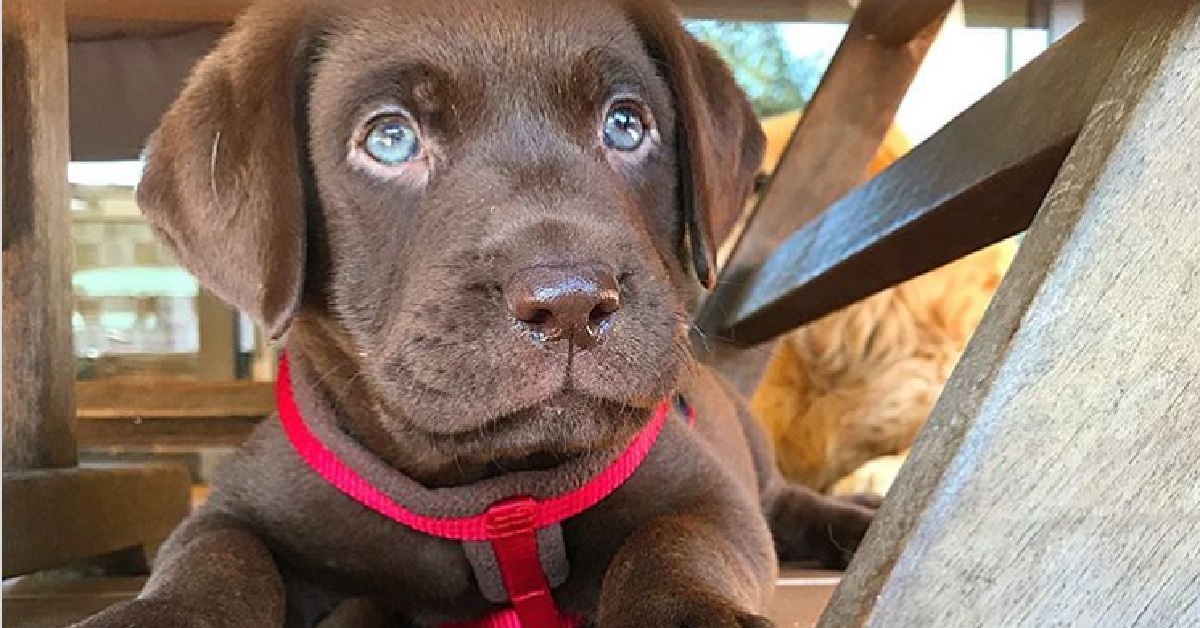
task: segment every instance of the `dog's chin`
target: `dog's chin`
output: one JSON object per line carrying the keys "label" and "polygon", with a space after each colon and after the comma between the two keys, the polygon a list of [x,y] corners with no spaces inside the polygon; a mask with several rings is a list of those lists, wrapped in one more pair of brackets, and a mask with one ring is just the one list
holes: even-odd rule
{"label": "dog's chin", "polygon": [[536,404],[517,411],[482,421],[476,426],[450,434],[430,435],[453,450],[457,461],[478,464],[493,464],[512,470],[546,467],[584,453],[617,449],[625,445],[649,419],[652,409],[645,407],[633,406],[572,391],[561,391]]}

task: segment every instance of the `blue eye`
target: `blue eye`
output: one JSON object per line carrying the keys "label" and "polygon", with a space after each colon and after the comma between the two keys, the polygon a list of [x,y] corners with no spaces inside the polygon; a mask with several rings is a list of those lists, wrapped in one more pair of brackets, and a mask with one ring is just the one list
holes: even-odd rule
{"label": "blue eye", "polygon": [[364,151],[372,158],[383,165],[394,166],[410,161],[419,156],[421,151],[420,141],[412,124],[404,116],[388,115],[377,119],[370,124],[362,143]]}
{"label": "blue eye", "polygon": [[647,126],[638,107],[626,104],[616,106],[607,113],[603,126],[603,136],[605,145],[611,149],[628,152],[636,149],[643,143],[647,130]]}

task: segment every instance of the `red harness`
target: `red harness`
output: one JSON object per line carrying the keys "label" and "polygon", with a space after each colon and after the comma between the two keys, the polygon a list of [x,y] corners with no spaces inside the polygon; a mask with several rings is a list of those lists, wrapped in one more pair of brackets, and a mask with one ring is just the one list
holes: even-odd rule
{"label": "red harness", "polygon": [[[286,355],[280,362],[276,391],[278,412],[287,436],[302,459],[320,476],[347,496],[398,523],[428,535],[463,542],[487,542],[494,553],[510,606],[474,620],[444,625],[443,628],[573,628],[583,625],[584,619],[563,614],[554,602],[538,549],[538,531],[558,524],[590,508],[614,492],[634,473],[652,449],[671,411],[671,404],[666,400],[657,406],[649,423],[637,434],[624,452],[581,487],[551,498],[541,500],[519,495],[496,501],[481,514],[463,517],[430,517],[413,512],[374,486],[327,448],[305,423],[295,399]],[[688,408],[685,412],[690,424],[695,418]]]}

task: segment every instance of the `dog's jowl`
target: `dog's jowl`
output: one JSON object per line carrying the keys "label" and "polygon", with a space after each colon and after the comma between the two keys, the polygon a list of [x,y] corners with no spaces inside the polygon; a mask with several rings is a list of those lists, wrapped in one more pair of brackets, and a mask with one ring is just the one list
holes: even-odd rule
{"label": "dog's jowl", "polygon": [[265,3],[251,9],[196,70],[150,141],[139,202],[156,231],[206,287],[255,318],[286,349],[278,383],[278,416],[264,423],[215,479],[213,495],[169,539],[141,596],[85,622],[87,628],[314,626],[331,613],[357,609],[358,625],[520,627],[761,626],[777,573],[777,555],[843,567],[871,521],[871,506],[830,499],[781,481],[765,439],[732,391],[688,353],[689,309],[714,277],[714,251],[737,218],[757,170],[763,140],[754,115],[720,58],[685,33],[672,9],[652,0],[345,0]]}

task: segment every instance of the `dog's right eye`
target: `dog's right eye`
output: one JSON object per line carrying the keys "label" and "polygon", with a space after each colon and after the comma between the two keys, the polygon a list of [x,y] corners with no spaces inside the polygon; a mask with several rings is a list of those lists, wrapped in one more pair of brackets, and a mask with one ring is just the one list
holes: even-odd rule
{"label": "dog's right eye", "polygon": [[386,115],[376,119],[369,124],[362,142],[362,150],[378,163],[388,166],[396,166],[416,159],[421,153],[421,144],[415,128],[406,117],[398,115]]}

